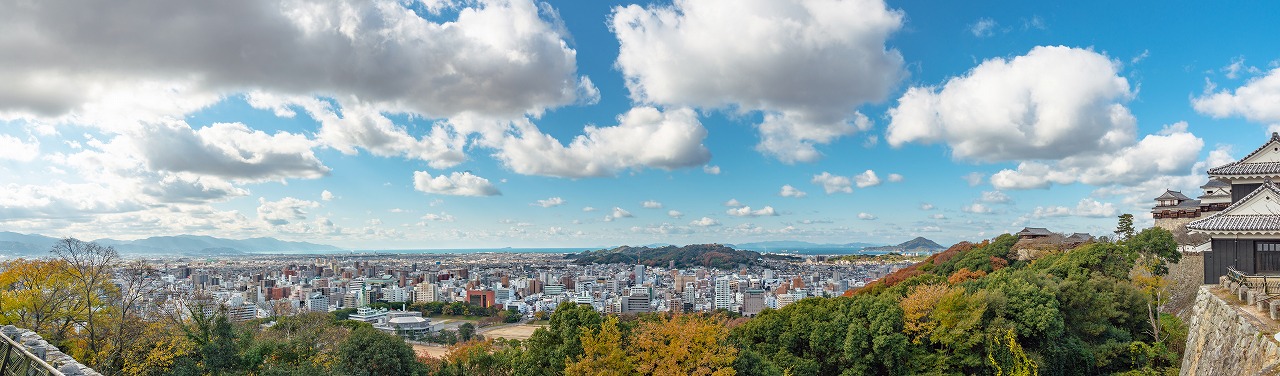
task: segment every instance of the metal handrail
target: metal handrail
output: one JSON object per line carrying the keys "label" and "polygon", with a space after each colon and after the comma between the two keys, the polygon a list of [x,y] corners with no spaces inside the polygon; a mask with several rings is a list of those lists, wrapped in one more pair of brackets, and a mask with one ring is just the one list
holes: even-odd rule
{"label": "metal handrail", "polygon": [[15,340],[0,332],[0,369],[0,376],[64,376],[64,374],[33,354]]}

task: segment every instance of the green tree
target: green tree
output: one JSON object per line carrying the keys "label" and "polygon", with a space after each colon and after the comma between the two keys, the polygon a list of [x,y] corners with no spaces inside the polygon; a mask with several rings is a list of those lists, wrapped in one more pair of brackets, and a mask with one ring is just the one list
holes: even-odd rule
{"label": "green tree", "polygon": [[460,340],[464,342],[471,340],[475,334],[476,329],[474,324],[468,322],[460,325],[458,328],[457,332]]}
{"label": "green tree", "polygon": [[549,324],[546,328],[539,328],[524,344],[525,349],[517,363],[516,373],[522,375],[558,375],[563,374],[566,363],[574,361],[583,355],[583,351],[580,334],[584,329],[588,331],[598,331],[603,317],[591,307],[570,302],[564,302],[559,305],[551,316]]}
{"label": "green tree", "polygon": [[360,376],[407,375],[420,375],[425,374],[425,367],[417,361],[413,350],[409,345],[399,338],[370,327],[361,327],[352,331],[350,336],[340,344],[338,352],[338,369],[343,375]]}
{"label": "green tree", "polygon": [[1119,241],[1126,241],[1133,237],[1135,232],[1133,219],[1133,215],[1127,213],[1119,216],[1118,224],[1115,232]]}

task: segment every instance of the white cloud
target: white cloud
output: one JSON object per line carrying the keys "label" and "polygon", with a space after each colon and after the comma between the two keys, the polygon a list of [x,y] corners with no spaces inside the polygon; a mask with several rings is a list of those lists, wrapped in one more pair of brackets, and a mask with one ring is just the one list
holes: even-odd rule
{"label": "white cloud", "polygon": [[989,207],[980,203],[973,203],[963,207],[962,211],[969,213],[982,214],[989,214],[993,212]]}
{"label": "white cloud", "polygon": [[321,197],[322,201],[332,201],[335,197],[331,192],[327,190],[323,190],[321,193]]}
{"label": "white cloud", "polygon": [[729,207],[733,207],[735,208],[745,206],[737,200],[735,199],[731,199],[727,201],[722,205]]}
{"label": "white cloud", "polygon": [[944,214],[940,213],[931,215],[930,216],[931,219],[939,220],[946,219],[946,217]]}
{"label": "white cloud", "polygon": [[614,219],[627,218],[634,217],[631,213],[619,207],[615,207],[612,212],[610,216]]}
{"label": "white cloud", "polygon": [[308,214],[307,209],[316,208],[321,205],[317,202],[299,199],[291,197],[286,197],[276,201],[268,201],[264,198],[259,198],[259,205],[257,209],[257,214],[259,219],[273,226],[280,226],[292,223],[306,220]]}
{"label": "white cloud", "polygon": [[552,198],[538,200],[530,205],[535,206],[540,206],[546,208],[554,207],[558,206],[563,205],[566,201],[560,197],[550,197]]}
{"label": "white cloud", "polygon": [[642,207],[648,209],[659,209],[663,208],[663,204],[655,200],[649,200],[642,202]]}
{"label": "white cloud", "polygon": [[705,173],[713,175],[717,175],[721,173],[721,169],[719,166],[715,165],[706,165],[702,167],[704,172]]}
{"label": "white cloud", "polygon": [[865,220],[873,220],[877,219],[877,217],[871,214],[864,212],[862,212],[857,215],[858,219]]}
{"label": "white cloud", "polygon": [[217,123],[196,130],[181,122],[168,122],[128,132],[110,142],[121,147],[117,150],[139,156],[151,171],[185,172],[248,181],[279,180],[287,178],[300,178],[313,179],[328,175],[331,170],[322,164],[311,150],[316,144],[303,135],[280,132],[270,135],[239,123]]}
{"label": "white cloud", "polygon": [[1116,215],[1118,211],[1112,203],[1105,203],[1089,198],[1084,198],[1079,201],[1074,209],[1064,206],[1059,206],[1037,207],[1028,215],[1032,218],[1041,218],[1056,217],[1073,216],[1095,218],[1103,218],[1112,217]]}
{"label": "white cloud", "polygon": [[655,168],[669,170],[703,165],[710,160],[710,153],[702,143],[708,133],[699,121],[695,112],[689,109],[669,109],[664,112],[654,107],[637,107],[618,117],[619,125],[608,127],[589,126],[567,146],[551,136],[540,132],[537,127],[527,122],[515,123],[516,132],[507,135],[498,141],[499,150],[493,155],[514,172],[524,174],[575,178],[611,176],[628,169]]}
{"label": "white cloud", "polygon": [[753,211],[750,206],[744,206],[727,210],[726,213],[733,216],[744,217],[776,216],[778,215],[775,210],[775,209],[770,206],[766,206],[760,209]]}
{"label": "white cloud", "polygon": [[854,176],[854,180],[858,188],[865,188],[880,185],[882,180],[871,170],[867,170],[861,174]]}
{"label": "white cloud", "polygon": [[10,135],[0,134],[0,161],[5,159],[24,162],[30,162],[39,156],[40,144],[38,140],[31,138],[29,143]]}
{"label": "white cloud", "polygon": [[592,212],[598,209],[595,208],[590,206],[587,206],[582,209],[583,212]]}
{"label": "white cloud", "polygon": [[1135,138],[1136,121],[1124,103],[1134,96],[1126,79],[1118,73],[1119,64],[1104,55],[1085,49],[1041,46],[1033,48],[1028,54],[1010,59],[994,58],[985,61],[962,76],[951,79],[941,87],[911,87],[899,100],[899,105],[888,112],[891,118],[887,133],[888,142],[896,147],[908,142],[947,143],[955,158],[990,162],[1033,159],[1053,159],[1115,151],[1132,144]]}
{"label": "white cloud", "polygon": [[929,203],[923,203],[920,205],[920,209],[928,211],[928,210],[932,210],[936,207],[933,204]]}
{"label": "white cloud", "polygon": [[467,172],[454,172],[447,176],[441,175],[434,177],[426,171],[414,171],[414,186],[416,190],[428,193],[447,195],[470,196],[486,196],[501,195],[501,192],[486,179]]}
{"label": "white cloud", "polygon": [[456,220],[454,216],[444,212],[442,212],[438,214],[432,213],[428,213],[420,218],[425,221],[429,221],[452,222]]}
{"label": "white cloud", "polygon": [[993,35],[998,23],[990,18],[986,18],[984,17],[975,22],[974,24],[970,25],[969,30],[975,37],[983,38],[984,37],[989,37]]}
{"label": "white cloud", "polygon": [[807,193],[800,190],[790,185],[785,185],[781,187],[779,195],[783,197],[787,197],[802,198],[807,196]]}
{"label": "white cloud", "polygon": [[838,192],[848,193],[852,193],[852,182],[848,177],[833,175],[828,172],[823,172],[822,174],[814,175],[811,182],[815,184],[821,185],[826,193],[830,194]]}
{"label": "white cloud", "polygon": [[1116,216],[1117,211],[1112,203],[1102,203],[1092,199],[1086,198],[1081,200],[1080,200],[1076,207],[1074,214],[1078,216],[1086,217],[1101,218]]}
{"label": "white cloud", "polygon": [[901,174],[892,173],[888,175],[887,180],[889,182],[895,183],[900,182],[904,180],[904,178]]}
{"label": "white cloud", "polygon": [[703,227],[719,226],[721,224],[717,220],[707,217],[703,217],[699,219],[692,221],[689,225]]}
{"label": "white cloud", "polygon": [[681,218],[685,215],[681,212],[676,210],[669,210],[667,214],[668,214],[668,216],[675,219]]}
{"label": "white cloud", "polygon": [[1280,68],[1274,68],[1264,76],[1252,79],[1233,91],[1225,89],[1214,93],[1209,93],[1192,99],[1193,106],[1197,112],[1217,118],[1223,118],[1233,116],[1241,116],[1251,121],[1267,123],[1280,122],[1280,106],[1275,105],[1280,98]]}
{"label": "white cloud", "polygon": [[[22,58],[0,62],[0,98],[8,98],[0,110],[54,116],[88,110],[111,100],[132,100],[117,95],[148,82],[178,82],[195,94],[252,87],[291,94],[336,93],[358,97],[361,101],[397,103],[420,113],[446,117],[468,112],[510,115],[538,113],[550,107],[595,99],[599,95],[588,79],[576,76],[576,52],[570,47],[554,13],[540,11],[536,3],[526,0],[471,2],[459,6],[456,18],[438,22],[423,18],[400,3],[389,1],[286,1],[274,4],[250,3],[215,4],[181,0],[180,4],[135,1],[106,4],[34,3],[9,9],[13,21],[0,25],[0,35],[25,36],[0,40],[0,48],[7,51],[27,51]],[[182,23],[156,24],[155,19],[181,19]],[[164,111],[159,104],[134,107]],[[75,15],[94,14],[83,20]]]}
{"label": "white cloud", "polygon": [[710,1],[678,1],[672,5],[616,7],[609,23],[621,45],[617,62],[635,102],[764,112],[764,122],[758,126],[762,138],[756,149],[788,163],[816,160],[820,155],[814,146],[870,127],[870,121],[855,110],[861,104],[883,100],[904,74],[901,54],[885,47],[885,40],[902,26],[903,13],[889,10],[882,1],[834,1],[714,0]]}
{"label": "white cloud", "polygon": [[1004,193],[1000,191],[984,191],[981,196],[980,201],[987,203],[996,204],[1005,204],[1012,203],[1012,199]]}
{"label": "white cloud", "polygon": [[1100,186],[1113,184],[1128,185],[1138,185],[1159,176],[1183,173],[1193,165],[1204,144],[1203,140],[1188,132],[1186,122],[1179,122],[1165,127],[1160,133],[1146,136],[1138,143],[1110,153],[1083,154],[1048,163],[1033,161],[1020,162],[1016,170],[1004,169],[991,176],[991,184],[998,189],[1023,189],[1046,188],[1053,184],[1064,184],[1081,183]]}

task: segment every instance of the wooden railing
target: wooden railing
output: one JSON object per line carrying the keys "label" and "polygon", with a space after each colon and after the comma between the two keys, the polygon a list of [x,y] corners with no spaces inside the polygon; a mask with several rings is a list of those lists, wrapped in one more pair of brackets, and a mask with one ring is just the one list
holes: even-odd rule
{"label": "wooden railing", "polygon": [[15,339],[12,339],[0,332],[0,376],[63,376],[63,374],[29,351]]}

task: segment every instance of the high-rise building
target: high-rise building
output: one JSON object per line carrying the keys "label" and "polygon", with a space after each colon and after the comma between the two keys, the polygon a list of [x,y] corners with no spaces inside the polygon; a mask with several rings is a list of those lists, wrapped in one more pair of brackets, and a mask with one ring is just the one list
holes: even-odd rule
{"label": "high-rise building", "polygon": [[746,316],[754,316],[760,313],[765,307],[765,294],[763,289],[747,289],[743,295],[743,310],[742,314]]}
{"label": "high-rise building", "polygon": [[635,282],[637,285],[644,284],[646,276],[645,275],[645,265],[638,264],[634,266]]}
{"label": "high-rise building", "polygon": [[495,292],[492,290],[467,290],[467,302],[472,305],[488,308],[495,305]]}
{"label": "high-rise building", "polygon": [[650,312],[650,296],[647,294],[634,294],[628,296],[623,299],[623,313],[629,313]]}
{"label": "high-rise building", "polygon": [[433,302],[438,300],[436,287],[434,284],[427,282],[423,282],[416,285],[414,289],[414,302]]}
{"label": "high-rise building", "polygon": [[730,281],[728,278],[720,278],[715,281],[714,302],[714,309],[731,309],[732,301],[732,293]]}
{"label": "high-rise building", "polygon": [[328,297],[318,292],[312,294],[307,300],[307,307],[309,311],[316,312],[328,312],[329,302]]}

